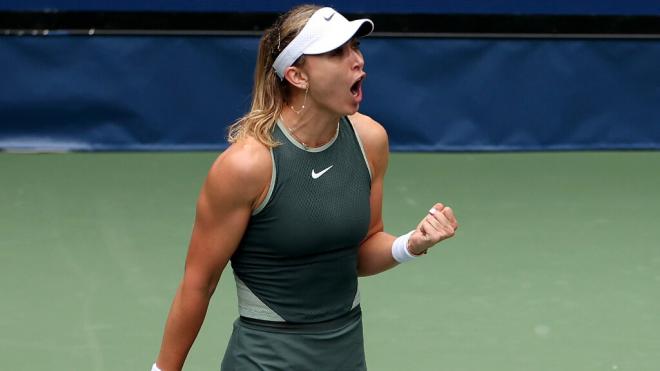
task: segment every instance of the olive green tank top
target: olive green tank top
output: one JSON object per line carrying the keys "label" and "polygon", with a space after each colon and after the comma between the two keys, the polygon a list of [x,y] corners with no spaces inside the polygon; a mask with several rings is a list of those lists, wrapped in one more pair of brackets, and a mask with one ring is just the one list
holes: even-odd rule
{"label": "olive green tank top", "polygon": [[367,234],[370,218],[370,195],[371,175],[362,145],[352,125],[347,118],[342,118],[338,124],[337,134],[328,144],[317,148],[308,148],[294,139],[279,121],[274,129],[273,136],[281,145],[272,149],[273,173],[267,197],[254,212],[238,248],[231,260],[239,291],[239,312],[244,316],[298,323],[308,323],[326,321],[347,314],[359,300],[357,288],[357,255],[359,244]]}

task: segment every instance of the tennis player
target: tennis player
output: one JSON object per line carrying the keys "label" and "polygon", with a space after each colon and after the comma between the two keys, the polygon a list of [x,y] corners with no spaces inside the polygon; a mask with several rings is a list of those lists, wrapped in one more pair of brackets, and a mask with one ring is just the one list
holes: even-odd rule
{"label": "tennis player", "polygon": [[180,370],[203,322],[211,296],[227,263],[231,261],[237,288],[239,313],[221,365],[221,370],[366,370],[357,276],[373,275],[415,258],[437,243],[454,235],[458,225],[450,207],[437,202],[411,232],[397,237],[384,232],[381,213],[384,176],[388,160],[388,142],[385,130],[375,120],[357,112],[363,98],[364,60],[359,48],[359,39],[373,32],[373,23],[367,19],[350,21],[331,8],[303,5],[284,13],[260,40],[251,110],[229,129],[230,147],[220,155],[211,168],[198,199],[196,217],[182,280],[174,298],[166,324],[160,352],[152,369],[166,371]]}

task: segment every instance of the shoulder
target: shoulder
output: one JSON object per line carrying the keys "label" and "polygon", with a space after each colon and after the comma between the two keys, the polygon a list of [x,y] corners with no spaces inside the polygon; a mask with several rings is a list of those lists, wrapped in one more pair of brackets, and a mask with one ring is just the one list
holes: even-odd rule
{"label": "shoulder", "polygon": [[387,165],[389,150],[388,138],[387,133],[383,126],[375,120],[368,116],[358,112],[348,117],[352,124],[363,145],[369,162],[376,175],[384,172]]}
{"label": "shoulder", "polygon": [[212,198],[227,196],[233,197],[237,201],[241,201],[255,203],[264,188],[268,186],[271,178],[272,162],[269,148],[252,137],[245,137],[232,144],[217,157],[210,169],[203,190]]}
{"label": "shoulder", "polygon": [[348,116],[360,138],[365,144],[369,143],[370,145],[383,146],[383,145],[387,146],[388,140],[387,134],[383,126],[377,121],[366,115],[356,112],[355,114]]}

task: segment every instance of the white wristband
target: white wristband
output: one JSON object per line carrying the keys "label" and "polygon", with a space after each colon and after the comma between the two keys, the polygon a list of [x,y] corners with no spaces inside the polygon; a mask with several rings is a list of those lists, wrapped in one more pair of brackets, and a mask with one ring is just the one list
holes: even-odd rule
{"label": "white wristband", "polygon": [[414,231],[414,230],[406,234],[396,238],[392,245],[392,257],[399,263],[403,263],[417,258],[417,256],[411,254],[407,247],[409,238]]}
{"label": "white wristband", "polygon": [[155,364],[157,363],[154,363],[151,369],[151,371],[163,371]]}

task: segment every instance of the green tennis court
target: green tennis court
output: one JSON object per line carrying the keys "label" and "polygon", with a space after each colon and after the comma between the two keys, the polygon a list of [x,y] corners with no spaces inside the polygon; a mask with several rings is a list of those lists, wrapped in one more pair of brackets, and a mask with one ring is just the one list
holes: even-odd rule
{"label": "green tennis court", "polygon": [[[423,258],[383,274],[360,280],[365,323],[366,353],[371,371],[429,370],[466,371],[659,371],[660,365],[660,152],[572,152],[568,153],[392,154],[386,180],[384,214],[387,230],[398,235],[411,229],[437,199],[454,207],[461,226],[457,237],[438,246]],[[78,153],[74,154],[0,154],[0,370],[148,370],[157,354],[163,326],[183,265],[198,190],[215,153]],[[203,327],[188,359],[187,370],[217,370],[237,311],[232,273],[226,270]]]}

